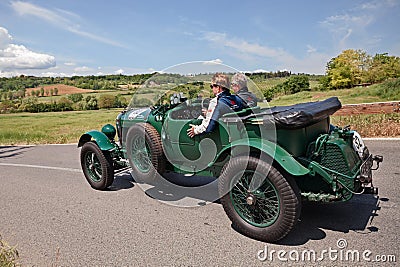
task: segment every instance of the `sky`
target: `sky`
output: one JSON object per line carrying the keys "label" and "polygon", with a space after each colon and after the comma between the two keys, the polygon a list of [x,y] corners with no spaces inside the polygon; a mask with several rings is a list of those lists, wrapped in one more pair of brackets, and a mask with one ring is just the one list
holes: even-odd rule
{"label": "sky", "polygon": [[400,57],[400,0],[334,0],[274,1],[270,0],[228,1],[190,1],[116,0],[112,1],[78,0],[0,0],[0,78],[19,75],[54,76],[121,74],[149,73],[164,70],[174,65],[186,62],[203,61],[213,64],[224,64],[241,71],[270,71],[287,70],[296,73],[323,74],[328,61],[347,49],[360,49],[372,56],[379,52]]}

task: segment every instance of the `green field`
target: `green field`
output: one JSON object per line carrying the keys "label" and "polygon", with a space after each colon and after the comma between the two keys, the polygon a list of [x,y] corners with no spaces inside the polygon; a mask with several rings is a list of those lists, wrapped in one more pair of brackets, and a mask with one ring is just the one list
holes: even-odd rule
{"label": "green field", "polygon": [[35,113],[26,113],[4,114],[0,115],[0,145],[35,144],[54,144],[77,143],[81,134],[89,130],[96,129],[100,129],[104,124],[109,123],[115,125],[115,120],[121,109],[115,109],[113,110],[79,111],[61,112]]}
{"label": "green field", "polygon": [[366,103],[379,102],[392,101],[397,99],[383,98],[373,93],[373,91],[366,89],[368,88],[359,87],[358,88],[346,89],[341,90],[323,91],[304,91],[296,94],[290,95],[281,96],[274,99],[270,102],[271,107],[272,106],[289,105],[303,102],[312,101],[318,101],[326,99],[335,96],[339,98],[342,104],[353,104]]}

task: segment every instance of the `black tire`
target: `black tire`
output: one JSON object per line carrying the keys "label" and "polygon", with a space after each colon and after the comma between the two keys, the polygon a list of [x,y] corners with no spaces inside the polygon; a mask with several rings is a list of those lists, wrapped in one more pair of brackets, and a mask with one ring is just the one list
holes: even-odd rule
{"label": "black tire", "polygon": [[[235,229],[249,237],[266,242],[275,242],[285,237],[297,222],[301,211],[301,207],[300,192],[293,178],[289,176],[285,178],[276,168],[265,162],[254,157],[242,156],[229,160],[223,168],[219,180],[219,193],[224,196],[220,200],[227,215],[231,221]],[[253,177],[258,177],[265,180],[254,190],[248,190]]]}
{"label": "black tire", "polygon": [[165,171],[165,166],[166,162],[160,136],[156,129],[151,125],[147,123],[137,123],[128,130],[126,143],[127,145],[127,152],[128,158],[134,177],[137,182],[151,183],[155,181],[157,174],[163,174]]}
{"label": "black tire", "polygon": [[83,145],[80,155],[81,166],[85,176],[86,180],[88,181],[92,188],[99,190],[104,190],[112,184],[114,180],[114,175],[113,162],[109,152],[101,150],[96,143],[92,142],[88,142]]}

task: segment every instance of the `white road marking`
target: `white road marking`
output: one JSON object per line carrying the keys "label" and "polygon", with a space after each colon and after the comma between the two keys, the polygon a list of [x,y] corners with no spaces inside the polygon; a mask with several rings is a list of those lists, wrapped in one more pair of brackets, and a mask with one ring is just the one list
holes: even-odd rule
{"label": "white road marking", "polygon": [[367,138],[362,138],[363,140],[376,141],[400,141],[400,138],[388,138],[372,137],[365,137]]}
{"label": "white road marking", "polygon": [[0,163],[0,166],[5,166],[22,167],[33,168],[44,169],[59,170],[66,171],[77,172],[81,172],[83,171],[79,169],[67,168],[57,167],[47,166],[35,165],[23,164],[5,163]]}

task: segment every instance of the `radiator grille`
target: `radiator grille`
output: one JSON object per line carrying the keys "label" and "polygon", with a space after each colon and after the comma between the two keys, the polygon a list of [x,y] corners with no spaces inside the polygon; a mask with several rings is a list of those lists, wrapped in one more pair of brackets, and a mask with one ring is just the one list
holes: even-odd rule
{"label": "radiator grille", "polygon": [[[326,143],[323,152],[321,159],[321,165],[329,169],[338,173],[343,174],[342,176],[331,172],[331,175],[335,176],[341,185],[350,190],[354,190],[355,187],[353,178],[352,180],[344,176],[343,175],[351,176],[352,176],[353,154],[351,153],[346,153],[342,151],[341,147],[335,144],[331,143]],[[345,199],[351,199],[352,193],[347,190],[341,190],[342,197]]]}
{"label": "radiator grille", "polygon": [[321,165],[335,171],[346,175],[350,175],[350,170],[348,164],[347,166],[347,161],[344,157],[342,151],[339,146],[335,145],[336,144],[327,143],[323,152],[321,160]]}

